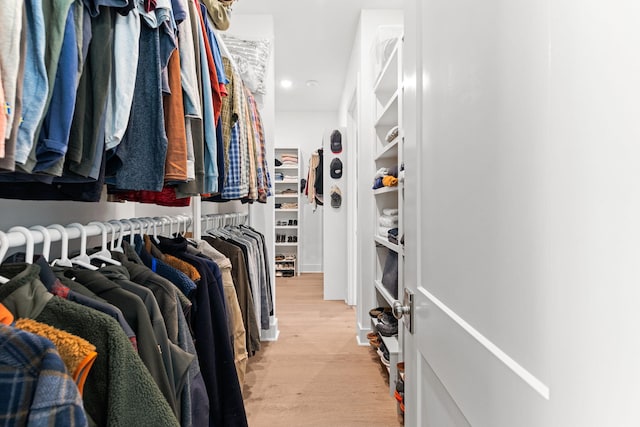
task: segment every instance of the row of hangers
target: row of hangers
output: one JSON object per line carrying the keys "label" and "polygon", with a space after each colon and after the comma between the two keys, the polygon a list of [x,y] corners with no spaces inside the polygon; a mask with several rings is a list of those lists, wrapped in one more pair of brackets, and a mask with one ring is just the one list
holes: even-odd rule
{"label": "row of hangers", "polygon": [[[248,218],[248,213],[228,213],[224,214],[210,214],[204,215],[200,218],[205,224],[204,230],[206,232],[213,229],[221,229],[227,226],[237,226],[245,224]],[[211,221],[211,227],[209,224]]]}
{"label": "row of hangers", "polygon": [[[176,232],[181,235],[185,235],[191,222],[191,218],[185,215],[177,215],[173,217],[166,215],[152,218],[148,217],[104,221],[106,222],[92,221],[85,226],[79,223],[72,223],[65,226],[58,224],[52,224],[47,227],[36,225],[29,228],[21,226],[16,226],[9,229],[9,233],[18,233],[24,236],[26,251],[25,259],[26,263],[32,263],[35,250],[36,238],[43,242],[42,255],[49,262],[51,244],[53,240],[51,231],[55,230],[60,234],[61,246],[61,257],[51,261],[51,265],[69,267],[78,266],[93,270],[99,269],[90,262],[95,260],[114,265],[120,265],[120,262],[112,258],[110,251],[123,252],[122,245],[123,239],[128,233],[131,245],[133,245],[137,229],[140,235],[150,235],[158,243],[158,225],[163,235],[168,224],[169,230],[169,235],[174,236],[174,223],[177,227]],[[69,259],[69,234],[68,229],[79,230],[80,246],[80,254]],[[90,255],[86,253],[88,235],[93,236],[101,235],[101,243],[100,250]],[[6,232],[0,231],[0,264],[3,260],[11,246],[9,236]],[[10,280],[0,275],[0,283],[6,283]],[[107,245],[109,231],[111,235],[110,246]]]}

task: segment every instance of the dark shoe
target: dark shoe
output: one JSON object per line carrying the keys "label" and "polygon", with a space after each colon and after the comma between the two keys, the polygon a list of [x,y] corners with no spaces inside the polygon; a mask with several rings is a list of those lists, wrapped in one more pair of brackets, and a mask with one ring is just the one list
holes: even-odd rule
{"label": "dark shoe", "polygon": [[378,316],[384,312],[391,312],[391,308],[389,307],[376,307],[378,308],[371,309],[369,312],[371,318],[378,318]]}
{"label": "dark shoe", "polygon": [[383,312],[378,316],[378,320],[383,323],[390,325],[396,324],[397,325],[398,320],[395,318],[391,312]]}
{"label": "dark shoe", "polygon": [[390,337],[394,335],[397,335],[398,331],[398,326],[397,322],[394,324],[387,324],[380,322],[376,324],[376,328],[379,333],[383,336],[388,337]]}

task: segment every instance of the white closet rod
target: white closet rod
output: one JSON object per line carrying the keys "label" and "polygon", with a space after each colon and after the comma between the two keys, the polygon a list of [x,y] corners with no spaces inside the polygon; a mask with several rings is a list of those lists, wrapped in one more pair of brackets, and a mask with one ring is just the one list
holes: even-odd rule
{"label": "white closet rod", "polygon": [[[181,225],[186,229],[193,223],[190,216],[186,215],[165,215],[153,218],[147,217],[133,218],[129,219],[111,220],[111,223],[118,223],[119,227],[107,227],[108,234],[113,232],[115,237],[119,237],[120,233],[126,233],[132,231],[153,228],[154,226],[163,228],[167,225],[177,225],[176,231],[179,231]],[[17,231],[4,232],[8,240],[8,248],[19,247],[27,244],[27,238],[24,233]],[[102,236],[102,229],[96,225],[88,224],[83,226],[87,237]],[[81,237],[81,232],[79,228],[66,226],[65,229],[68,235],[69,240],[73,239],[77,239]],[[52,243],[62,240],[62,234],[57,229],[47,227]],[[42,243],[44,240],[44,234],[37,229],[32,229],[30,234],[32,235],[34,244]],[[97,221],[108,225],[110,221]]]}

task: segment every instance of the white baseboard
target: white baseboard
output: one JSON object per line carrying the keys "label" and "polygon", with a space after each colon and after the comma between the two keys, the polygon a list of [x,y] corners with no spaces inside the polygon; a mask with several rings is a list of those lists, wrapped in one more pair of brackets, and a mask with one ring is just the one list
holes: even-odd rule
{"label": "white baseboard", "polygon": [[321,264],[305,264],[301,266],[301,273],[322,273],[324,272]]}
{"label": "white baseboard", "polygon": [[277,341],[279,336],[280,332],[278,328],[278,321],[277,317],[270,317],[270,327],[268,330],[262,329],[260,332],[260,341]]}

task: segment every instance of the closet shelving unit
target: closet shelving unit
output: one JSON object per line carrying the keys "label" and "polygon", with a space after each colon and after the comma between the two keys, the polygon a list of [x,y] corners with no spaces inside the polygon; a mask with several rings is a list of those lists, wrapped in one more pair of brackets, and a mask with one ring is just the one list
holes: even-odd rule
{"label": "closet shelving unit", "polygon": [[[397,167],[399,172],[403,163],[402,98],[403,91],[402,76],[402,30],[396,27],[394,36],[384,49],[389,53],[379,68],[380,72],[374,80],[373,92],[375,101],[375,119],[373,128],[374,140],[374,169]],[[398,243],[403,235],[403,210],[404,190],[400,172],[398,186],[384,187],[373,190],[374,208],[376,215],[375,229],[372,238],[375,249],[375,279],[373,285],[375,289],[375,306],[392,306],[394,300],[398,299],[382,283],[383,272],[387,256],[392,251],[398,255],[398,295],[402,295],[403,271],[403,245],[391,243],[386,236],[379,233],[379,219],[385,209],[398,209]],[[389,391],[393,395],[398,376],[397,364],[402,358],[402,326],[398,325],[398,336],[381,337],[389,352]],[[398,134],[392,141],[387,141],[387,134],[398,125]],[[374,331],[377,319],[372,319],[372,327]],[[379,33],[389,29],[381,27]]]}
{"label": "closet shelving unit", "polygon": [[300,217],[299,213],[300,205],[300,150],[296,148],[275,148],[275,158],[282,161],[283,155],[295,155],[298,160],[296,165],[284,164],[280,166],[274,166],[275,175],[281,173],[285,176],[283,180],[274,179],[275,196],[274,197],[276,206],[288,203],[296,203],[297,208],[290,208],[274,207],[275,250],[276,258],[275,265],[276,277],[288,277],[300,274],[299,267],[299,237]]}

